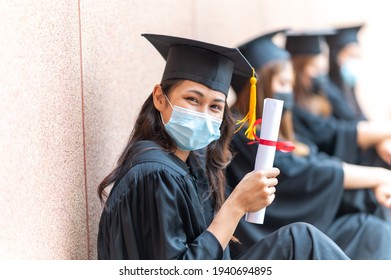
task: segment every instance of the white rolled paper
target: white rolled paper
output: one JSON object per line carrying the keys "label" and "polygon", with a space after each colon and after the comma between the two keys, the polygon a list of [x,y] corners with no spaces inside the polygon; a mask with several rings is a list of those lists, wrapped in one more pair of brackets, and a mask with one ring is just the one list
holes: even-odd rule
{"label": "white rolled paper", "polygon": [[[281,120],[283,105],[284,101],[270,98],[265,98],[264,103],[261,127],[260,138],[265,140],[274,141],[278,141],[279,129]],[[276,148],[275,146],[271,146],[260,144],[258,146],[254,170],[263,170],[272,168],[273,166]],[[246,213],[245,220],[252,223],[263,224],[264,220],[265,213],[266,207],[256,212],[252,212]]]}

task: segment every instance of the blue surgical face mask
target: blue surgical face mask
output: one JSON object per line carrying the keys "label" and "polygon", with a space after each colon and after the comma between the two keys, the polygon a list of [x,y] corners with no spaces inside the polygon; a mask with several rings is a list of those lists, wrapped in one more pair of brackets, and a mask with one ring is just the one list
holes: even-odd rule
{"label": "blue surgical face mask", "polygon": [[355,86],[357,81],[361,75],[362,68],[361,61],[355,58],[351,58],[347,60],[342,64],[340,69],[342,78],[345,83],[349,86]]}
{"label": "blue surgical face mask", "polygon": [[181,150],[191,151],[203,148],[210,144],[211,142],[220,138],[220,128],[222,120],[209,115],[209,114],[202,113],[176,106],[172,106],[167,97],[166,98],[173,110],[171,117],[167,124],[165,124],[162,118],[163,123],[167,132],[173,139]]}
{"label": "blue surgical face mask", "polygon": [[273,94],[273,98],[284,101],[283,106],[283,112],[292,110],[292,109],[294,105],[294,96],[292,92],[288,92],[284,93],[280,92],[276,92]]}

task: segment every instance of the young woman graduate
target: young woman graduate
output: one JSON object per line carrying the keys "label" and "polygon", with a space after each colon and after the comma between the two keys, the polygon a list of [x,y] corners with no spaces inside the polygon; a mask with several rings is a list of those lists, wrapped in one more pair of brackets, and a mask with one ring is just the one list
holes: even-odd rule
{"label": "young woman graduate", "polygon": [[[391,171],[369,167],[363,167],[347,164],[338,159],[320,152],[315,144],[295,133],[292,122],[293,92],[294,74],[289,53],[273,43],[272,38],[281,31],[276,31],[261,36],[239,47],[242,53],[257,70],[259,80],[257,86],[257,116],[261,117],[264,97],[279,99],[285,101],[280,129],[280,140],[289,141],[295,143],[296,149],[290,153],[276,152],[274,164],[281,172],[278,178],[279,182],[274,202],[266,208],[265,220],[262,225],[252,224],[252,230],[243,232],[239,229],[234,233],[242,242],[238,244],[234,244],[232,250],[239,252],[254,243],[259,233],[266,234],[274,231],[290,223],[299,221],[311,223],[335,241],[351,259],[391,259],[391,231],[388,223],[366,212],[361,212],[338,215],[344,193],[348,189],[357,189],[364,185],[369,192],[376,194],[378,204],[388,205],[387,200],[391,195]],[[226,171],[228,185],[234,186],[249,172],[254,169],[255,159],[257,152],[257,145],[249,145],[241,131],[248,128],[243,126],[234,136],[232,143],[234,156]],[[237,100],[232,109],[236,113],[238,118],[246,114],[249,107],[249,98],[245,93],[249,87],[242,82],[234,82],[233,86],[238,95]]]}
{"label": "young woman graduate", "polygon": [[[335,34],[331,34],[325,37],[329,48],[329,71],[328,75],[330,79],[330,85],[327,91],[332,98],[329,98],[333,109],[333,114],[337,119],[350,121],[351,120],[361,121],[368,120],[363,111],[357,99],[356,92],[356,83],[362,76],[362,72],[361,51],[358,39],[358,33],[364,25],[361,24],[352,26],[337,28]],[[359,162],[366,164],[377,166],[385,166],[390,169],[391,163],[391,137],[375,145],[374,148],[362,150],[360,152]]]}
{"label": "young woman graduate", "polygon": [[98,192],[101,199],[105,200],[105,188],[114,184],[105,203],[99,226],[98,241],[98,259],[230,259],[234,257],[238,259],[346,259],[347,257],[337,245],[313,226],[303,223],[290,225],[262,238],[240,256],[232,256],[230,252],[230,242],[236,242],[233,234],[245,212],[257,210],[269,205],[273,201],[278,172],[276,168],[248,173],[229,196],[225,197],[224,169],[231,158],[228,148],[235,126],[226,103],[226,99],[232,76],[245,75],[254,82],[252,67],[237,49],[228,48],[194,40],[163,35],[143,34],[167,61],[161,82],[155,86],[151,94],[143,105],[127,144],[121,155],[115,168],[99,185]]}
{"label": "young woman graduate", "polygon": [[[320,150],[330,155],[335,156],[348,163],[367,166],[375,166],[390,169],[391,150],[381,144],[391,139],[391,121],[345,120],[338,119],[332,115],[333,108],[330,101],[332,92],[325,82],[328,68],[328,59],[324,51],[326,47],[325,36],[333,36],[334,31],[310,31],[308,32],[290,32],[287,37],[285,48],[291,53],[295,77],[294,91],[295,95],[295,105],[292,110],[295,131],[314,142]],[[391,220],[389,211],[378,206],[372,192],[362,190],[344,193],[345,208],[340,211],[344,213],[355,211],[361,211],[373,213],[386,220]],[[379,145],[386,150],[374,150]]]}

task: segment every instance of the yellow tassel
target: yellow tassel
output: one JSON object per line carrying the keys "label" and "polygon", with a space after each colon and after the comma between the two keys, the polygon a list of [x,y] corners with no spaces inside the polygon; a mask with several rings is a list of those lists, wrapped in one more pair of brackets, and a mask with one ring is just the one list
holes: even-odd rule
{"label": "yellow tassel", "polygon": [[237,121],[237,125],[241,124],[239,128],[235,131],[235,133],[241,129],[247,120],[248,124],[248,128],[245,132],[246,137],[251,140],[255,140],[256,131],[256,127],[254,124],[256,120],[256,99],[257,95],[256,88],[256,84],[257,80],[255,76],[255,71],[253,67],[253,74],[251,78],[250,79],[250,89],[249,106],[249,110],[245,117],[241,120]]}

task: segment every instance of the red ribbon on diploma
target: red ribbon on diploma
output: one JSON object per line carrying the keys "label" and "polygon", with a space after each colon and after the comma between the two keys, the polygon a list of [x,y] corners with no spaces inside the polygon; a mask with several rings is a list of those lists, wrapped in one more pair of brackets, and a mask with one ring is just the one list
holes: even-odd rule
{"label": "red ribbon on diploma", "polygon": [[[254,132],[252,136],[255,138],[255,141],[252,141],[247,144],[256,144],[256,143],[268,146],[275,146],[276,148],[276,150],[287,153],[288,152],[292,152],[295,148],[294,144],[292,142],[288,141],[273,141],[259,138]],[[255,126],[261,123],[262,121],[262,119],[258,119],[258,120],[254,122],[253,126]],[[251,131],[254,131],[252,128]]]}

